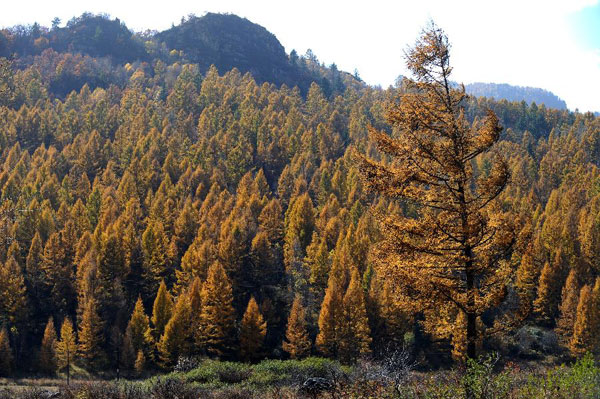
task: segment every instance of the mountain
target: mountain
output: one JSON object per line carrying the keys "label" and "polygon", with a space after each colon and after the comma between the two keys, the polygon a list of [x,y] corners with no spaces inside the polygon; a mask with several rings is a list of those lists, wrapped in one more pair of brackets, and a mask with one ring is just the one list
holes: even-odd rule
{"label": "mountain", "polygon": [[549,91],[539,88],[515,86],[507,84],[485,83],[478,82],[465,85],[466,92],[477,97],[487,97],[497,99],[505,99],[509,101],[524,101],[529,104],[534,102],[538,105],[544,104],[547,108],[551,108],[563,110],[567,108],[565,101]]}
{"label": "mountain", "polygon": [[[237,15],[208,13],[200,17],[192,16],[183,19],[180,24],[162,32],[152,32],[134,33],[121,21],[102,14],[85,13],[72,19],[62,28],[55,23],[50,29],[37,24],[0,29],[0,56],[11,59],[22,68],[34,64],[39,57],[57,59],[56,53],[95,58],[85,61],[89,64],[109,61],[115,68],[126,64],[147,63],[152,64],[159,59],[168,65],[176,62],[180,64],[190,63],[198,65],[201,73],[205,73],[212,64],[222,73],[236,68],[243,74],[249,72],[258,83],[266,82],[293,87],[297,86],[305,96],[313,82],[319,84],[327,97],[343,93],[349,85],[363,85],[360,80],[347,72],[339,71],[334,63],[326,68],[311,51],[305,56],[298,56],[293,49],[288,55],[276,36],[263,27]],[[73,84],[61,85],[55,94],[61,97],[72,90],[80,90],[84,80],[92,87],[104,87],[105,75],[90,80],[89,76],[84,79],[69,79]],[[97,69],[93,65],[84,71]],[[42,74],[49,72],[42,69]]]}
{"label": "mountain", "polygon": [[268,81],[278,84],[291,82],[294,72],[284,48],[274,35],[261,26],[232,14],[220,14],[208,13],[201,17],[193,16],[180,24],[160,33],[156,34],[155,39],[159,42],[164,42],[169,49],[182,50],[188,60],[199,65],[201,70],[206,70],[212,63],[221,71],[227,71],[237,67],[242,73],[249,72],[259,81]]}
{"label": "mountain", "polygon": [[30,26],[16,26],[0,30],[0,56],[15,58],[19,58],[41,54],[45,49],[52,49],[57,52],[81,53],[93,57],[109,57],[119,63],[138,60],[148,60],[149,58],[142,41],[117,18],[112,21],[107,15],[96,15],[89,13],[85,13],[78,17],[73,18],[67,22],[65,27],[54,26],[49,29],[36,23]]}

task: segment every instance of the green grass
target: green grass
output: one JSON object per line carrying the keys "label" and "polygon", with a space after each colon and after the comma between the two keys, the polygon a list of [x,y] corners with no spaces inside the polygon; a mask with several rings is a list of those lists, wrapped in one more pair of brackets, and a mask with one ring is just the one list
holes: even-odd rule
{"label": "green grass", "polygon": [[149,378],[144,384],[152,384],[161,379],[170,378],[176,379],[188,384],[208,389],[218,389],[226,387],[240,387],[258,390],[263,390],[278,386],[299,385],[310,377],[327,377],[335,370],[342,370],[349,373],[350,368],[341,365],[337,362],[329,359],[312,357],[301,360],[266,360],[256,364],[220,361],[207,359],[202,361],[196,369],[184,373],[176,372],[161,376]]}
{"label": "green grass", "polygon": [[465,387],[469,386],[476,399],[600,399],[600,368],[590,355],[573,364],[547,368],[535,365],[523,368],[515,364],[501,365],[495,361],[496,357],[487,357],[471,365],[466,373],[460,369],[431,372],[410,372],[399,380],[390,374],[386,374],[374,363],[361,363],[351,368],[342,366],[334,361],[321,358],[310,358],[302,360],[266,360],[257,364],[229,362],[206,359],[200,362],[199,367],[187,372],[175,372],[138,381],[122,381],[118,383],[106,381],[74,380],[70,387],[66,387],[63,380],[54,379],[22,380],[3,387],[0,380],[0,399],[41,399],[40,392],[48,387],[62,390],[61,399],[140,399],[144,398],[161,399],[298,399],[308,397],[300,392],[299,388],[308,377],[337,378],[333,386],[334,392],[324,393],[315,397],[402,399],[452,399],[464,397]]}

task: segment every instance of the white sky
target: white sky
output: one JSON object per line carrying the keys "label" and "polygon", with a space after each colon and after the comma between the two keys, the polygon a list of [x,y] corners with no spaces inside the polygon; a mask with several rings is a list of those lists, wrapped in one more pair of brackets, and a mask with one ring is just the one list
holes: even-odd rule
{"label": "white sky", "polygon": [[277,36],[288,52],[295,48],[300,55],[310,47],[320,60],[328,65],[334,61],[340,69],[353,72],[356,67],[366,83],[388,87],[399,74],[407,74],[401,52],[414,42],[423,26],[431,18],[446,31],[452,44],[451,61],[454,67],[454,80],[466,83],[479,81],[538,87],[550,90],[566,101],[570,109],[600,111],[600,49],[585,47],[568,22],[569,15],[590,6],[597,5],[599,0],[507,0],[501,1],[466,0],[358,1],[307,0],[299,1],[248,0],[160,1],[118,0],[91,1],[81,0],[61,0],[47,1],[32,0],[5,5],[0,15],[0,25],[30,24],[36,21],[45,26],[57,15],[63,22],[86,11],[107,13],[122,20],[133,30],[155,29],[162,30],[179,23],[182,16],[192,13],[200,16],[205,12],[230,12],[258,23]]}

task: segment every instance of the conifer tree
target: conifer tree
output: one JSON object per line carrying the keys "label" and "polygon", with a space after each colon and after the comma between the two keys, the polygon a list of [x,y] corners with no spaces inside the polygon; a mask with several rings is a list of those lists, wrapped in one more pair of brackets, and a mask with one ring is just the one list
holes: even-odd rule
{"label": "conifer tree", "polygon": [[142,374],[145,369],[146,365],[146,361],[144,353],[141,349],[137,353],[136,359],[134,364],[134,368],[138,376]]}
{"label": "conifer tree", "polygon": [[0,265],[0,321],[3,325],[7,324],[12,327],[19,325],[27,320],[27,314],[28,310],[26,292],[26,287],[21,268],[12,256],[11,256],[6,263]]}
{"label": "conifer tree", "polygon": [[158,291],[153,306],[152,320],[154,338],[158,341],[164,332],[165,327],[172,315],[173,307],[173,300],[171,295],[167,289],[165,282],[162,280],[159,286]]}
{"label": "conifer tree", "polygon": [[[39,232],[36,232],[32,240],[28,255],[27,256],[25,264],[25,283],[31,299],[36,300],[40,298],[40,294],[44,287],[44,277],[41,269],[41,265],[43,258],[43,251],[42,240]],[[31,302],[33,307],[35,305]]]}
{"label": "conifer tree", "polygon": [[267,330],[267,326],[256,302],[256,301],[252,295],[249,301],[241,322],[239,338],[240,342],[240,354],[241,358],[247,361],[251,361],[258,360],[262,354],[262,348]]}
{"label": "conifer tree", "polygon": [[200,316],[200,325],[198,339],[200,347],[209,354],[221,357],[225,357],[233,352],[234,348],[235,311],[233,307],[233,295],[230,281],[225,272],[225,270],[219,262],[215,262],[209,269],[207,279],[203,286],[201,295],[202,303],[202,310]]}
{"label": "conifer tree", "polygon": [[336,358],[339,354],[339,350],[341,330],[341,323],[343,323],[344,310],[343,301],[343,280],[342,271],[338,269],[332,269],[328,281],[328,286],[321,307],[318,320],[319,331],[315,343],[317,348],[323,355]]}
{"label": "conifer tree", "polygon": [[10,345],[8,333],[5,326],[0,329],[0,375],[6,377],[10,376],[12,372],[13,366],[13,353]]}
{"label": "conifer tree", "polygon": [[61,327],[60,338],[56,346],[56,353],[58,370],[65,369],[66,367],[67,379],[67,385],[70,381],[71,368],[76,359],[76,355],[77,347],[74,329],[71,321],[67,316],[63,322]]}
{"label": "conifer tree", "polygon": [[558,250],[552,262],[546,262],[543,267],[539,278],[538,295],[533,304],[535,314],[539,320],[547,325],[551,325],[557,315],[560,302],[561,288],[561,276],[563,279],[564,269],[562,252]]}
{"label": "conifer tree", "polygon": [[521,305],[523,314],[529,314],[532,310],[536,292],[536,285],[540,272],[538,267],[536,266],[533,254],[533,245],[531,242],[527,247],[521,259],[520,264],[517,269],[515,287],[522,303]]}
{"label": "conifer tree", "polygon": [[198,341],[198,336],[200,332],[200,321],[202,309],[202,283],[199,277],[195,277],[188,289],[186,293],[190,307],[191,314],[190,315],[190,337],[194,343],[190,348],[191,354],[197,354],[199,348],[195,345]]}
{"label": "conifer tree", "polygon": [[301,298],[297,295],[294,300],[288,319],[286,333],[286,339],[283,343],[283,349],[289,354],[292,359],[300,359],[309,355],[310,353],[312,344],[307,330],[305,309],[302,307]]}
{"label": "conifer tree", "polygon": [[161,280],[171,278],[169,270],[170,263],[169,252],[169,244],[162,222],[150,222],[142,236],[142,244],[144,267],[144,276],[148,293],[153,293]]}
{"label": "conifer tree", "polygon": [[47,374],[53,374],[56,372],[57,362],[56,355],[57,337],[53,319],[51,316],[46,325],[41,345],[39,357],[40,363],[40,369]]}
{"label": "conifer tree", "polygon": [[387,119],[398,133],[393,137],[371,128],[370,133],[379,150],[394,159],[390,164],[361,157],[360,167],[367,186],[372,190],[390,197],[401,198],[416,205],[415,217],[381,214],[384,238],[378,246],[374,258],[379,267],[388,270],[396,283],[412,290],[415,304],[421,307],[460,309],[466,316],[467,358],[476,358],[476,343],[481,333],[477,327],[477,317],[501,303],[505,298],[510,266],[501,260],[510,253],[515,238],[509,221],[495,205],[495,201],[507,184],[509,176],[508,164],[498,153],[492,160],[488,174],[475,174],[471,160],[490,151],[499,139],[501,130],[497,117],[492,111],[474,124],[468,123],[464,110],[466,94],[463,87],[453,86],[450,79],[449,44],[446,34],[432,23],[422,34],[415,46],[406,52],[406,64],[417,80],[405,79],[406,91],[388,111]]}
{"label": "conifer tree", "polygon": [[97,369],[101,364],[103,360],[103,351],[102,346],[103,342],[102,321],[98,314],[97,303],[95,299],[90,298],[85,305],[80,325],[79,326],[79,332],[78,336],[79,340],[78,351],[79,357],[85,362],[86,366],[93,370]]}
{"label": "conifer tree", "polygon": [[575,322],[573,329],[573,335],[570,344],[570,348],[573,353],[577,355],[582,355],[587,352],[596,353],[600,350],[598,332],[600,328],[600,278],[597,278],[593,288],[586,284],[582,289],[580,293]]}
{"label": "conifer tree", "polygon": [[136,302],[126,330],[126,335],[128,335],[136,355],[140,350],[144,350],[147,336],[149,335],[150,328],[149,319],[145,312],[141,296],[139,296]]}
{"label": "conifer tree", "polygon": [[579,278],[577,268],[572,268],[568,276],[562,291],[562,299],[559,309],[560,315],[557,321],[557,325],[556,329],[563,341],[568,343],[572,336],[575,322],[577,315],[577,308],[579,300]]}
{"label": "conifer tree", "polygon": [[286,214],[285,223],[286,221],[286,230],[284,250],[286,265],[291,262],[293,249],[293,246],[297,240],[303,252],[311,241],[314,228],[314,210],[312,202],[307,192],[305,194],[295,199]]}
{"label": "conifer tree", "polygon": [[351,279],[343,299],[343,319],[340,328],[339,348],[342,361],[349,362],[355,361],[359,356],[364,355],[370,352],[370,345],[372,340],[366,310],[364,292],[361,283],[361,279],[358,271],[355,267],[351,274]]}
{"label": "conifer tree", "polygon": [[189,355],[190,351],[192,331],[191,330],[192,313],[191,304],[188,297],[185,292],[178,297],[171,317],[165,327],[164,332],[157,346],[159,353],[161,362],[164,367],[172,366],[177,360],[180,355]]}

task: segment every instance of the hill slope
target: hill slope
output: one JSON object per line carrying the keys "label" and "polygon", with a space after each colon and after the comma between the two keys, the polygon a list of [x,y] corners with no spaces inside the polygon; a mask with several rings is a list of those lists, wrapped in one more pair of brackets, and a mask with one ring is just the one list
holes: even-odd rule
{"label": "hill slope", "polygon": [[201,17],[193,17],[179,25],[157,34],[155,39],[166,44],[169,49],[182,50],[191,62],[198,63],[201,69],[205,70],[213,63],[220,71],[228,71],[235,67],[243,73],[250,72],[258,81],[271,81],[275,83],[283,83],[290,80],[292,71],[284,48],[274,35],[261,26],[235,15],[209,13]]}
{"label": "hill slope", "polygon": [[478,82],[465,85],[465,89],[471,95],[479,97],[488,97],[496,99],[505,99],[509,101],[524,101],[530,104],[534,102],[539,105],[542,104],[549,108],[562,109],[567,109],[565,101],[549,91],[539,88],[515,86],[507,84],[483,83]]}

